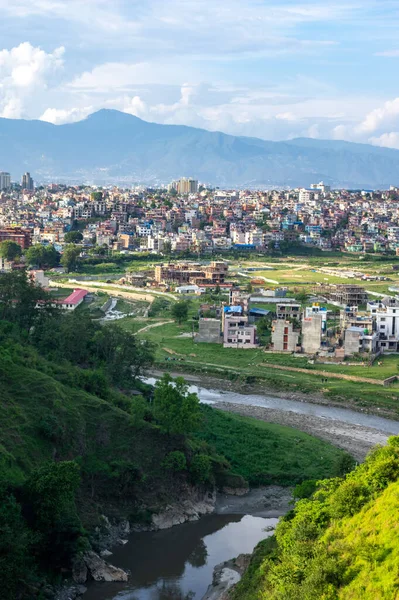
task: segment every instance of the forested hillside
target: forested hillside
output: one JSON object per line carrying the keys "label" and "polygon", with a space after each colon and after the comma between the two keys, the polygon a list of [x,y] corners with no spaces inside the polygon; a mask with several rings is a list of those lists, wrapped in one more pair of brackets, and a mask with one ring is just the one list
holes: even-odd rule
{"label": "forested hillside", "polygon": [[[343,478],[335,478],[319,482],[311,498],[302,498],[296,505],[294,510],[281,521],[274,537],[264,541],[256,549],[249,569],[230,597],[234,600],[329,600],[393,600],[399,597],[399,582],[398,578],[399,548],[398,516],[399,504],[399,437],[392,437],[387,447],[375,449],[363,464]],[[298,489],[299,496],[311,491],[310,486],[301,485]]]}
{"label": "forested hillside", "polygon": [[173,381],[168,374],[153,388],[142,383],[139,376],[152,361],[153,348],[113,324],[105,326],[93,322],[84,309],[67,314],[55,308],[51,299],[31,282],[23,271],[0,276],[0,571],[2,575],[1,599],[10,600],[40,597],[43,581],[59,582],[60,571],[69,575],[73,558],[94,543],[90,532],[101,522],[101,516],[144,523],[167,505],[183,498],[194,485],[205,491],[219,485],[242,486],[244,482],[294,484],[310,477],[320,478],[341,472],[348,467],[348,456],[326,443],[290,429],[264,424],[260,428],[200,405],[197,396],[190,393],[183,379]]}

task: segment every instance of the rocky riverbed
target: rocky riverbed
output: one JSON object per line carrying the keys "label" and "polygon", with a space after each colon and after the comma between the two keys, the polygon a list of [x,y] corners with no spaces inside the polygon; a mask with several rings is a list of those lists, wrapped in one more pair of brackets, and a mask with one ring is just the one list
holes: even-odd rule
{"label": "rocky riverbed", "polygon": [[346,451],[359,461],[363,461],[367,453],[377,444],[385,444],[389,436],[387,433],[373,428],[347,423],[340,421],[312,415],[307,415],[274,409],[223,402],[214,403],[215,408],[245,416],[249,416],[268,422],[289,426],[320,438]]}

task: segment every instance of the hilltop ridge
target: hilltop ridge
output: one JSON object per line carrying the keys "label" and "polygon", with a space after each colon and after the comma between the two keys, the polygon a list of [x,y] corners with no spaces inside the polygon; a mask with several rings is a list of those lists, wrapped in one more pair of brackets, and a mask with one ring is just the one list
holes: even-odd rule
{"label": "hilltop ridge", "polygon": [[288,187],[307,186],[322,179],[333,187],[385,189],[396,182],[399,169],[399,150],[341,141],[300,138],[278,142],[232,135],[181,125],[165,125],[145,121],[135,116],[112,109],[101,109],[80,122],[58,125],[36,120],[0,119],[0,166],[15,178],[24,169],[29,170],[37,182],[50,182],[120,184],[144,183],[154,185],[164,184],[181,176],[192,176],[203,182],[218,186],[233,187]]}

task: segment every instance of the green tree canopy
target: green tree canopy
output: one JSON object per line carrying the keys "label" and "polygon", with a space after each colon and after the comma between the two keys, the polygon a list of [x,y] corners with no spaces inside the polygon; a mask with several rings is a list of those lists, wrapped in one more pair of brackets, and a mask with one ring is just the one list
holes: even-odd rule
{"label": "green tree canopy", "polygon": [[60,262],[67,272],[69,272],[77,269],[79,262],[79,257],[81,249],[73,244],[65,246]]}
{"label": "green tree canopy", "polygon": [[96,202],[98,202],[102,201],[103,197],[103,193],[100,191],[96,192],[92,192],[91,195],[91,199]]}
{"label": "green tree canopy", "polygon": [[51,268],[58,264],[59,256],[53,245],[45,246],[41,244],[36,244],[28,249],[25,253],[26,259],[29,265],[34,265],[40,268],[46,267]]}
{"label": "green tree canopy", "polygon": [[186,321],[188,316],[188,305],[186,301],[179,301],[174,304],[171,309],[171,313],[174,319],[180,324],[184,321]]}
{"label": "green tree canopy", "polygon": [[0,257],[1,257],[9,261],[12,261],[21,256],[22,252],[21,246],[14,242],[6,240],[0,243]]}
{"label": "green tree canopy", "polygon": [[194,393],[188,392],[188,385],[182,377],[173,378],[167,373],[155,384],[154,403],[154,416],[163,430],[168,434],[172,434],[187,435],[197,430],[200,424],[200,408],[198,396]]}
{"label": "green tree canopy", "polygon": [[[3,274],[0,278],[0,320],[5,320],[17,324],[23,329],[29,330],[33,324],[38,322],[51,308],[51,304],[49,295],[29,278],[25,270],[21,270]],[[41,309],[36,308],[39,302],[41,306]]]}
{"label": "green tree canopy", "polygon": [[65,232],[64,238],[65,242],[69,244],[75,244],[80,242],[83,240],[83,236],[81,232],[79,231],[70,231],[66,233]]}

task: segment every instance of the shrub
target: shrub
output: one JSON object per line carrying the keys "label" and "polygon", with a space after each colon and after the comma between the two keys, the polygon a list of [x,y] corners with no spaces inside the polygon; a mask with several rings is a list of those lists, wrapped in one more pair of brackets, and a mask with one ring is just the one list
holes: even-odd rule
{"label": "shrub", "polygon": [[203,483],[210,482],[212,479],[212,473],[211,458],[207,455],[202,454],[198,454],[193,457],[190,466],[190,473],[194,482]]}
{"label": "shrub", "polygon": [[183,452],[179,451],[171,451],[166,457],[162,464],[163,468],[176,472],[184,471],[187,467],[187,463],[186,458]]}

